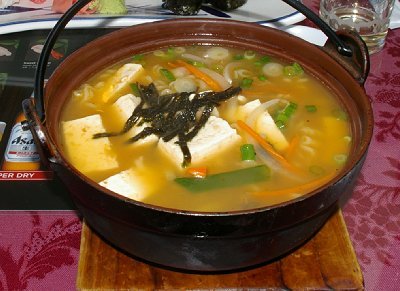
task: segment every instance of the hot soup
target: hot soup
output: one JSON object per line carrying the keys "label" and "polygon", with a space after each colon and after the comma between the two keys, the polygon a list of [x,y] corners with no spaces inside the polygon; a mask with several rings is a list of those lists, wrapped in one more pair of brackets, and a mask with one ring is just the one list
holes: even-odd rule
{"label": "hot soup", "polygon": [[66,105],[61,118],[62,148],[70,163],[88,177],[114,192],[132,199],[155,205],[177,209],[197,211],[226,211],[250,209],[276,204],[296,198],[321,186],[337,175],[345,164],[351,145],[352,135],[346,112],[332,93],[298,63],[290,63],[252,51],[218,46],[186,46],[167,48],[136,55],[100,72],[74,91]]}

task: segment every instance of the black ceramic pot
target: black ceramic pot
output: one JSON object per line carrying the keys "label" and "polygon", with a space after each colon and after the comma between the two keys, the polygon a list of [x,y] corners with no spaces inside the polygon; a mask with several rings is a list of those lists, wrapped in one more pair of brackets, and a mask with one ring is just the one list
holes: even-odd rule
{"label": "black ceramic pot", "polygon": [[[40,99],[23,101],[24,110],[31,130],[41,151],[42,158],[57,174],[68,189],[77,207],[91,227],[110,243],[129,254],[147,261],[169,267],[194,271],[225,271],[248,267],[275,259],[289,252],[309,239],[324,223],[336,208],[340,198],[349,192],[362,166],[372,134],[373,120],[370,102],[363,89],[363,84],[368,72],[368,55],[365,45],[357,35],[342,32],[337,36],[351,51],[351,56],[344,56],[338,52],[337,43],[329,41],[322,49],[286,33],[259,25],[227,20],[193,19],[179,19],[144,24],[122,29],[93,41],[68,57],[55,71],[46,85],[42,112]],[[81,174],[68,161],[60,146],[59,125],[61,111],[72,90],[100,70],[131,55],[174,45],[184,46],[193,44],[212,44],[244,48],[275,56],[290,62],[296,61],[334,92],[340,102],[349,113],[353,137],[353,143],[346,166],[340,174],[327,184],[297,199],[274,206],[242,211],[218,213],[202,213],[162,208],[134,201],[105,189]]]}

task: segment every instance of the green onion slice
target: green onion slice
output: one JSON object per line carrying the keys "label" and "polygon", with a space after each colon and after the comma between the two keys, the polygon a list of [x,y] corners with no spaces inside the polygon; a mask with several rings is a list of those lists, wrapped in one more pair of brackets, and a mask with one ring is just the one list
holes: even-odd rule
{"label": "green onion slice", "polygon": [[255,160],[256,154],[253,144],[245,144],[241,146],[240,149],[242,161],[244,161]]}
{"label": "green onion slice", "polygon": [[307,111],[308,112],[313,113],[311,112],[315,112],[317,111],[317,107],[314,105],[306,105],[305,108]]}
{"label": "green onion slice", "polygon": [[243,78],[240,85],[241,88],[246,89],[250,88],[253,82],[254,81],[250,78]]}
{"label": "green onion slice", "polygon": [[346,163],[347,159],[347,155],[345,154],[338,154],[333,157],[336,163],[340,165],[342,165]]}
{"label": "green onion slice", "polygon": [[249,60],[254,58],[256,54],[255,53],[255,52],[251,50],[247,50],[246,52],[245,50],[244,57],[244,58]]}
{"label": "green onion slice", "polygon": [[136,83],[132,83],[131,82],[130,87],[132,91],[135,96],[140,96],[140,92],[138,86],[138,84]]}
{"label": "green onion slice", "polygon": [[277,113],[274,117],[275,124],[279,127],[277,128],[283,129],[286,125],[290,117],[293,115],[297,108],[297,104],[292,102],[290,102],[285,108]]}
{"label": "green onion slice", "polygon": [[144,56],[141,54],[136,54],[138,55],[134,55],[132,58],[133,61],[135,62],[139,62],[143,60]]}
{"label": "green onion slice", "polygon": [[170,81],[174,81],[176,80],[175,76],[167,69],[163,68],[161,69],[160,70],[161,74],[168,80]]}

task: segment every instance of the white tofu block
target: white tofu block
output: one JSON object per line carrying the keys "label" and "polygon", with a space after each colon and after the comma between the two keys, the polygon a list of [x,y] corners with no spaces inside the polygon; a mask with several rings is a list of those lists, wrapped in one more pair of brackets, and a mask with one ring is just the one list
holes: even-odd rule
{"label": "white tofu block", "polygon": [[[189,149],[192,157],[192,164],[198,164],[206,161],[214,157],[225,150],[238,143],[241,139],[240,135],[237,134],[236,129],[233,129],[225,120],[211,115],[207,122],[204,126],[192,140],[188,144]],[[161,151],[174,163],[180,168],[183,161],[183,155],[179,146],[174,142],[178,140],[176,136],[175,138],[167,142],[160,139],[158,144]]]}
{"label": "white tofu block", "polygon": [[103,101],[106,103],[112,100],[117,97],[120,92],[129,86],[129,84],[136,82],[138,78],[144,70],[142,65],[129,63],[124,65],[120,68],[117,71],[113,77],[110,86],[103,95]]}
{"label": "white tofu block", "polygon": [[140,103],[141,99],[132,94],[127,94],[117,99],[112,106],[113,109],[116,114],[116,115],[120,120],[121,126],[123,126],[127,120],[132,114],[134,110]]}
{"label": "white tofu block", "polygon": [[119,166],[116,157],[111,148],[111,144],[109,138],[92,139],[94,134],[106,131],[103,125],[102,120],[100,115],[96,114],[78,119],[64,122],[62,122],[62,129],[64,142],[64,146],[71,163],[80,171],[85,174],[107,170],[114,170]]}
{"label": "white tofu block", "polygon": [[147,195],[149,191],[148,187],[146,182],[140,174],[131,169],[123,171],[104,180],[99,183],[102,186],[116,193],[124,196],[138,201],[142,201]]}
{"label": "white tofu block", "polygon": [[269,111],[263,111],[259,116],[256,121],[256,131],[262,136],[266,138],[266,139],[277,151],[282,152],[286,150],[290,146],[286,138],[281,131],[276,125],[274,120],[268,112]]}
{"label": "white tofu block", "polygon": [[249,116],[257,107],[261,105],[261,103],[259,99],[255,99],[257,100],[254,100],[238,107],[237,112],[237,120],[239,120],[246,121],[246,120]]}
{"label": "white tofu block", "polygon": [[[118,116],[121,128],[122,129],[125,123],[129,118],[132,114],[134,110],[140,103],[141,99],[137,97],[132,94],[127,94],[117,99],[116,101],[112,106],[116,116]],[[144,145],[158,142],[158,137],[155,135],[150,135],[145,138],[141,139],[131,145]],[[148,126],[148,123],[141,124],[143,125],[133,127],[126,135],[132,137],[141,132],[144,128]]]}

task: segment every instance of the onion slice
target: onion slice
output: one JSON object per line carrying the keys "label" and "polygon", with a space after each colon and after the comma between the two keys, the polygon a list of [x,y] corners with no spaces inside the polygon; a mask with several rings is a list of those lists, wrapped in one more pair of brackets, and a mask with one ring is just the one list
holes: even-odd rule
{"label": "onion slice", "polygon": [[247,117],[246,122],[250,127],[254,128],[256,122],[261,113],[265,112],[267,110],[271,107],[280,103],[281,102],[285,104],[286,106],[290,102],[284,99],[276,98],[274,99],[273,99],[263,103],[256,108],[250,113],[248,119]]}
{"label": "onion slice", "polygon": [[199,70],[208,75],[218,83],[222,89],[223,90],[225,90],[229,88],[230,87],[230,83],[220,74],[210,69],[201,67],[200,66]]}
{"label": "onion slice", "polygon": [[243,63],[235,61],[237,62],[232,62],[226,65],[223,71],[223,75],[225,79],[226,79],[229,84],[232,84],[231,71],[236,67],[240,66]]}

